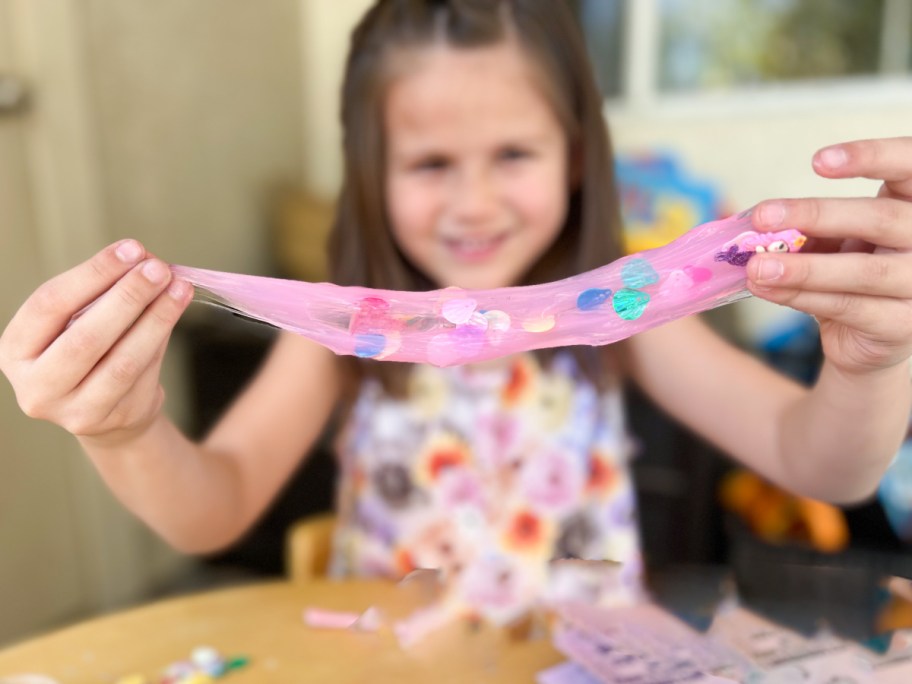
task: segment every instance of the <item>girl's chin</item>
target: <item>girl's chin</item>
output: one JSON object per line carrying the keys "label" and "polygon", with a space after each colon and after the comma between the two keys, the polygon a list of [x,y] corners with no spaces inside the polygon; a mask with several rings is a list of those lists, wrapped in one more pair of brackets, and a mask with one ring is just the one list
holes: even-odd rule
{"label": "girl's chin", "polygon": [[498,259],[485,264],[476,264],[468,266],[451,262],[446,263],[445,267],[434,273],[432,278],[441,288],[452,287],[463,289],[483,290],[496,289],[512,286],[520,281],[523,271],[520,264],[510,260]]}
{"label": "girl's chin", "polygon": [[508,277],[483,274],[474,274],[470,275],[452,275],[443,279],[441,287],[451,287],[470,290],[487,290],[503,288],[511,285],[514,282]]}

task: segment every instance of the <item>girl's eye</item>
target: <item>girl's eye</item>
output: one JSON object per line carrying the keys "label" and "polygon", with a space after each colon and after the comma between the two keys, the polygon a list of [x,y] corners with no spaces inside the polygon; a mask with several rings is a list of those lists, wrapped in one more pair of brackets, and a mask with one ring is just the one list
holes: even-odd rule
{"label": "girl's eye", "polygon": [[413,169],[417,171],[440,171],[446,169],[448,165],[448,160],[443,157],[435,156],[420,160],[413,165]]}
{"label": "girl's eye", "polygon": [[769,252],[788,252],[789,250],[788,244],[784,241],[773,241],[767,248]]}
{"label": "girl's eye", "polygon": [[500,159],[507,161],[514,161],[524,159],[529,157],[530,153],[524,149],[516,148],[504,148],[499,155]]}

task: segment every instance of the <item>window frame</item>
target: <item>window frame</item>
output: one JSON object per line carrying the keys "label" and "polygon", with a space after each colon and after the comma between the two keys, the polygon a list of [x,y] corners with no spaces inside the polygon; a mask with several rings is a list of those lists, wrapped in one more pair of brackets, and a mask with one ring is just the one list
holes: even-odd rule
{"label": "window frame", "polygon": [[881,34],[880,68],[878,74],[837,78],[778,81],[723,90],[698,90],[683,92],[662,91],[659,86],[659,63],[661,47],[661,0],[624,0],[622,10],[620,95],[605,98],[605,111],[623,114],[658,114],[662,116],[698,116],[707,112],[736,114],[751,111],[779,112],[819,109],[821,100],[825,99],[828,107],[863,108],[912,103],[912,4],[912,0],[885,0]]}

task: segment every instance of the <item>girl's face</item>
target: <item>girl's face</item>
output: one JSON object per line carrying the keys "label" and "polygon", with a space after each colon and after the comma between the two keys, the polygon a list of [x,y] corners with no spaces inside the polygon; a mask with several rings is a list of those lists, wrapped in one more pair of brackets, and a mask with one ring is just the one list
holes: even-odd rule
{"label": "girl's face", "polygon": [[415,266],[439,286],[484,289],[515,285],[556,239],[566,216],[568,193],[568,143],[560,123],[539,88],[533,71],[518,47],[506,42],[492,47],[458,49],[442,46],[421,50],[409,67],[392,81],[385,104],[386,164],[386,199],[394,237],[400,249]]}

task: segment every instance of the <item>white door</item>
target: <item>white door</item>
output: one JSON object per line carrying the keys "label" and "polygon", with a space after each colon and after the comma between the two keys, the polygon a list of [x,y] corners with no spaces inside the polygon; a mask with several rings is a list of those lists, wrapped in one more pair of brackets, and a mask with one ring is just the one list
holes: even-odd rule
{"label": "white door", "polygon": [[[0,645],[145,598],[149,591],[162,586],[187,565],[114,501],[71,436],[54,426],[29,419],[20,412],[6,380],[0,381]],[[103,178],[92,133],[92,117],[82,20],[75,0],[0,0],[0,74],[23,81],[31,94],[29,106],[0,112],[0,325],[4,326],[27,295],[45,279],[86,257],[112,239],[102,211],[101,188]]]}
{"label": "white door", "polygon": [[[300,183],[303,169],[301,150],[301,69],[299,0],[0,0],[0,74],[23,78],[32,94],[32,106],[23,112],[0,114],[0,326],[5,325],[17,306],[41,282],[121,237],[136,237],[171,262],[250,272],[265,269],[270,260],[264,226],[264,200],[274,188]],[[7,383],[0,379],[0,644],[98,612],[123,606],[167,589],[189,563],[169,550],[114,501],[71,437],[57,427],[24,418]],[[165,408],[179,424],[188,415],[180,400],[186,393],[179,347],[174,340],[162,374],[169,398]]]}
{"label": "white door", "polygon": [[[86,595],[77,539],[77,519],[72,512],[72,493],[68,485],[68,470],[61,461],[75,458],[73,443],[66,436],[28,419],[19,412],[9,385],[0,388],[0,643],[83,613],[86,608]],[[27,111],[18,111],[11,102],[17,74],[11,57],[10,10],[7,0],[0,0],[0,80],[0,121],[0,323],[4,326],[29,291],[39,282],[43,270],[35,228],[24,132],[29,117]]]}

